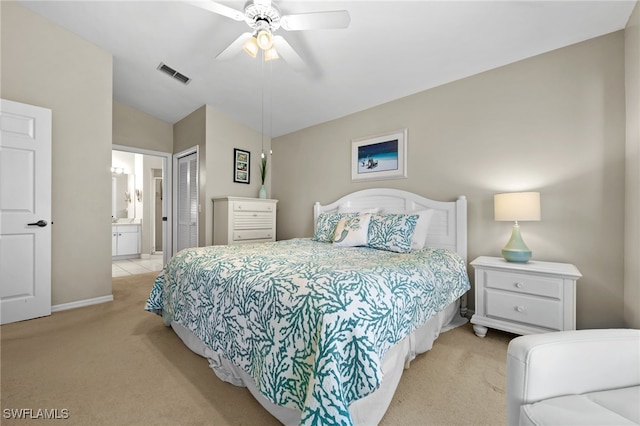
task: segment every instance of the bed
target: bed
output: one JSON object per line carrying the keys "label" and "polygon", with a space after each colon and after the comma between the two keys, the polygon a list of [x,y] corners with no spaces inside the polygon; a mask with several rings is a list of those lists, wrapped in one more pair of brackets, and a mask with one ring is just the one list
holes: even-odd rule
{"label": "bed", "polygon": [[466,199],[461,197],[451,202],[434,201],[406,191],[379,188],[353,192],[328,205],[314,204],[314,236],[269,243],[184,249],[171,259],[155,281],[145,309],[161,316],[191,350],[208,359],[212,369],[220,379],[247,388],[263,407],[284,424],[355,424],[370,425],[379,423],[390,403],[403,371],[415,356],[430,349],[440,333],[463,323],[469,282],[466,270]]}

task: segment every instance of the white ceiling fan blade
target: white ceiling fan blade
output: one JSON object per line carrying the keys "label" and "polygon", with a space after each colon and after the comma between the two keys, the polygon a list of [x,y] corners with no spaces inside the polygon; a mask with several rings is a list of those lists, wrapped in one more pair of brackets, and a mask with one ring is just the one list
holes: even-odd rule
{"label": "white ceiling fan blade", "polygon": [[326,29],[341,29],[346,28],[349,26],[351,18],[349,12],[344,10],[335,11],[315,12],[281,16],[281,26],[286,30],[292,31],[301,30]]}
{"label": "white ceiling fan blade", "polygon": [[252,34],[250,32],[246,32],[242,34],[226,48],[217,55],[215,59],[222,60],[228,59],[238,54],[242,51],[242,47],[246,40],[250,38]]}
{"label": "white ceiling fan blade", "polygon": [[185,0],[185,2],[192,5],[215,13],[238,21],[243,21],[245,17],[243,12],[224,5],[213,1],[203,1]]}
{"label": "white ceiling fan blade", "polygon": [[283,36],[277,35],[273,37],[273,42],[275,46],[276,50],[281,58],[287,62],[291,67],[299,71],[306,69],[306,64],[298,54],[284,38]]}

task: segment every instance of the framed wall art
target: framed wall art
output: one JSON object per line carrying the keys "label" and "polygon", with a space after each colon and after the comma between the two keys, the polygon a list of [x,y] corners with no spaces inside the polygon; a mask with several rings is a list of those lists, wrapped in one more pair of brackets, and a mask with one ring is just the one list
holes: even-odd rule
{"label": "framed wall art", "polygon": [[351,170],[352,181],[374,180],[404,178],[407,178],[407,128],[389,132],[356,139],[352,139]]}
{"label": "framed wall art", "polygon": [[234,182],[241,183],[250,184],[250,152],[243,150],[235,148],[234,151]]}

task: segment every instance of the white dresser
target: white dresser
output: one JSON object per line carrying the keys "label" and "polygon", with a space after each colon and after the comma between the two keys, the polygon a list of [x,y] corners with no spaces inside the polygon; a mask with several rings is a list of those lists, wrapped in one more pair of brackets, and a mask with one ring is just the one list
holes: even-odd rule
{"label": "white dresser", "polygon": [[275,241],[276,235],[276,205],[279,200],[237,197],[227,197],[213,198],[214,207],[213,212],[213,245],[225,245]]}
{"label": "white dresser", "polygon": [[506,262],[503,258],[482,256],[471,262],[475,272],[475,313],[471,320],[476,336],[485,337],[488,327],[523,335],[562,330],[576,330],[576,282],[582,275],[574,265],[561,263],[534,261],[523,263]]}

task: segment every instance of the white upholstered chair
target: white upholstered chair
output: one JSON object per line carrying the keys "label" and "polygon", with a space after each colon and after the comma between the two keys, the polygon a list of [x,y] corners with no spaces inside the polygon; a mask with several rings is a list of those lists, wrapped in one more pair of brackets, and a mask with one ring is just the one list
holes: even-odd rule
{"label": "white upholstered chair", "polygon": [[565,331],[519,336],[511,341],[508,347],[506,377],[507,425],[627,425],[640,424],[640,330],[624,329],[589,330]]}

